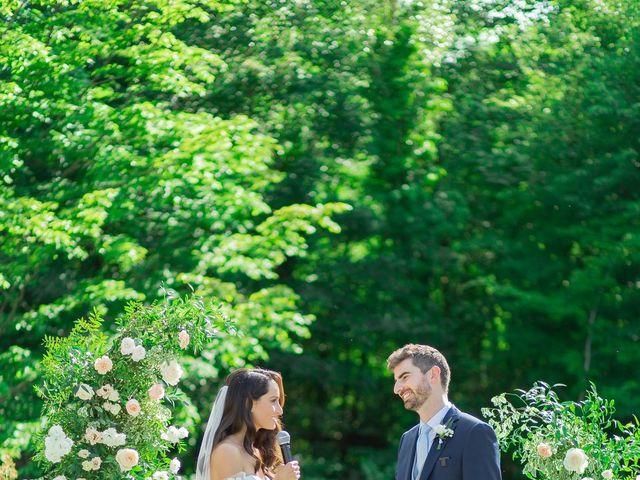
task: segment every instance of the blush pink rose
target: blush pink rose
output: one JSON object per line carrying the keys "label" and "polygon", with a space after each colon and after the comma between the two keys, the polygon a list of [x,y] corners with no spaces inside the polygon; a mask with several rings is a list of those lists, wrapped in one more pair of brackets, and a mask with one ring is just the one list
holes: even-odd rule
{"label": "blush pink rose", "polygon": [[186,330],[181,330],[178,335],[179,343],[180,348],[185,349],[186,349],[188,345],[190,340],[190,336]]}
{"label": "blush pink rose", "polygon": [[126,404],[126,410],[129,415],[134,416],[138,416],[141,412],[141,408],[139,402],[135,399],[130,399]]}
{"label": "blush pink rose", "polygon": [[542,458],[548,458],[552,456],[552,449],[550,445],[546,443],[541,443],[537,445],[537,449],[538,455]]}
{"label": "blush pink rose", "polygon": [[157,383],[150,387],[148,391],[149,397],[153,400],[157,401],[163,398],[165,394],[164,388],[161,384]]}
{"label": "blush pink rose", "polygon": [[111,360],[108,356],[102,356],[95,361],[94,365],[95,369],[99,374],[104,375],[109,372],[113,368],[113,364]]}
{"label": "blush pink rose", "polygon": [[132,449],[124,448],[126,449],[121,449],[116,453],[115,458],[120,467],[121,471],[125,472],[130,470],[138,464],[139,459],[139,455],[136,450]]}

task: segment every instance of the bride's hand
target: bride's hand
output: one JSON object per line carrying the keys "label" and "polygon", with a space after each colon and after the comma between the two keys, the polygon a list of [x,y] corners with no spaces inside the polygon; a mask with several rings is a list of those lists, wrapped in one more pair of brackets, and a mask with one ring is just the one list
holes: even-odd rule
{"label": "bride's hand", "polygon": [[281,466],[276,469],[275,474],[274,480],[298,480],[300,477],[300,469],[299,465],[297,461],[293,461]]}

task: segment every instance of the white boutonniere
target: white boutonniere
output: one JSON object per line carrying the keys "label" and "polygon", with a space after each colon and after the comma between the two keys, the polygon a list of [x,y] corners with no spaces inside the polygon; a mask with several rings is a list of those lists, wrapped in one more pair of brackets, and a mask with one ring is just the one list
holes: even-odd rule
{"label": "white boutonniere", "polygon": [[438,440],[437,450],[438,450],[442,447],[444,440],[453,436],[454,432],[449,426],[451,422],[450,421],[445,424],[441,424],[434,427],[434,431]]}

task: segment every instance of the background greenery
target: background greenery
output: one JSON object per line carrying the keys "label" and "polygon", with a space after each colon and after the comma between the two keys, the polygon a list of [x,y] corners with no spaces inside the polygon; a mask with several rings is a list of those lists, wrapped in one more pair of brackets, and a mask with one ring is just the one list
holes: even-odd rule
{"label": "background greenery", "polygon": [[[493,395],[540,380],[567,384],[565,396],[579,399],[593,380],[602,396],[615,399],[619,419],[637,413],[640,349],[640,158],[640,6],[615,0],[351,0],[136,0],[0,0],[0,448],[14,457],[22,479],[39,474],[30,459],[41,406],[32,387],[38,382],[44,335],[67,335],[74,320],[96,308],[111,326],[127,301],[159,299],[162,286],[217,299],[241,334],[227,337],[198,358],[185,359],[189,373],[184,388],[196,407],[177,413],[192,422],[191,450],[181,458],[192,469],[201,417],[206,417],[220,378],[230,369],[250,362],[282,370],[289,399],[284,417],[307,479],[387,479],[392,477],[397,439],[416,420],[391,393],[392,382],[383,365],[389,352],[407,342],[429,343],[444,351],[453,368],[452,401],[476,415]],[[505,480],[522,478],[505,454]]]}

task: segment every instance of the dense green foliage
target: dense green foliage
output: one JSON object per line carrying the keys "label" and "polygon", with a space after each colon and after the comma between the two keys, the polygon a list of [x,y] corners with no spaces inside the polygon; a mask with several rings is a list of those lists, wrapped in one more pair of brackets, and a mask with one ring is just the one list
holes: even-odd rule
{"label": "dense green foliage", "polygon": [[[271,1],[246,0],[32,1],[0,0],[0,418],[0,447],[15,455],[23,475],[31,475],[29,435],[41,413],[31,385],[38,380],[43,336],[68,334],[73,321],[95,306],[110,323],[127,300],[156,300],[163,284],[180,291],[192,286],[217,301],[242,333],[189,363],[186,389],[198,411],[184,412],[194,423],[207,414],[219,374],[234,366],[269,359],[269,366],[283,371],[289,399],[285,416],[307,478],[391,478],[398,435],[416,419],[393,396],[384,358],[407,341],[430,343],[445,352],[453,368],[452,400],[475,414],[496,394],[539,379],[568,384],[567,394],[577,399],[593,380],[606,398],[615,398],[619,416],[632,416],[640,389],[636,366],[640,357],[640,177],[639,140],[640,12],[635,2],[596,0]],[[505,478],[517,478],[516,469],[505,461]]]}

